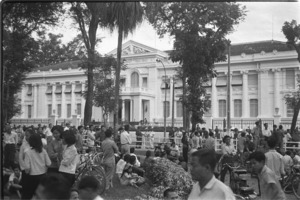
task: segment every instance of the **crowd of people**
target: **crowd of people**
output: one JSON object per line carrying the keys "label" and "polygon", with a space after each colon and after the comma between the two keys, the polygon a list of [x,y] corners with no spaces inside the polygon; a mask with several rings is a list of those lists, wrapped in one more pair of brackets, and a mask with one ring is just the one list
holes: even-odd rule
{"label": "crowd of people", "polygon": [[[286,199],[279,183],[282,177],[290,172],[292,166],[300,164],[300,152],[290,151],[283,152],[283,144],[292,139],[288,130],[284,131],[281,125],[277,128],[274,124],[272,131],[268,129],[268,124],[264,124],[263,128],[259,128],[259,123],[252,129],[240,130],[234,129],[229,134],[218,129],[210,130],[197,128],[189,133],[175,127],[169,134],[169,141],[164,143],[154,144],[154,133],[151,126],[143,134],[139,126],[136,131],[136,149],[144,146],[149,149],[146,153],[146,157],[142,163],[136,153],[129,131],[129,125],[120,128],[118,134],[114,136],[112,128],[89,126],[72,127],[68,122],[65,127],[53,125],[33,127],[13,127],[9,124],[6,125],[3,135],[4,151],[4,167],[13,171],[10,176],[6,187],[8,192],[17,194],[21,199],[42,198],[44,194],[53,197],[51,185],[60,182],[66,182],[67,194],[57,193],[62,196],[75,199],[89,199],[81,197],[89,197],[101,199],[97,194],[98,181],[93,177],[82,178],[76,188],[71,188],[74,184],[76,170],[79,163],[79,154],[92,152],[98,150],[103,151],[102,163],[105,170],[107,183],[106,190],[113,187],[113,177],[116,172],[121,185],[138,187],[145,182],[145,167],[152,158],[152,148],[156,157],[166,158],[181,166],[190,173],[196,182],[190,195],[189,199],[207,199],[213,195],[208,188],[211,188],[220,199],[234,199],[232,192],[227,186],[223,184],[229,168],[223,167],[221,172],[216,173],[217,155],[215,151],[216,139],[222,139],[221,152],[224,158],[238,155],[242,163],[251,160],[253,168],[260,178],[261,191],[263,199]],[[171,188],[165,195],[176,196]],[[222,159],[222,164],[229,162],[230,159]],[[233,138],[237,140],[236,149],[233,144]],[[217,178],[220,173],[220,181]]]}

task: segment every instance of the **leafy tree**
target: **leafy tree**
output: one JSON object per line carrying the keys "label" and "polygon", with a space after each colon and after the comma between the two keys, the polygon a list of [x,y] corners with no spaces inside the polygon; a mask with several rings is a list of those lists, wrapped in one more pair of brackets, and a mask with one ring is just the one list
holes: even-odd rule
{"label": "leafy tree", "polygon": [[87,79],[88,82],[87,87],[87,91],[85,108],[84,113],[84,125],[91,123],[93,101],[94,83],[94,72],[96,60],[96,55],[95,46],[100,40],[96,37],[98,26],[104,26],[106,13],[106,3],[87,2],[83,3],[79,2],[71,3],[71,9],[70,9],[73,19],[78,23],[79,27],[86,50],[87,58],[87,62],[83,62],[82,68],[86,69]]}
{"label": "leafy tree", "polygon": [[[97,54],[96,57],[95,62],[94,77],[94,85],[93,104],[94,106],[103,108],[102,109],[102,113],[105,125],[107,121],[108,114],[114,111],[114,95],[115,91],[114,78],[113,80],[115,70],[116,68],[117,62],[115,58],[111,56],[103,57],[102,56]],[[87,96],[87,92],[85,92],[84,94],[85,98]]]}
{"label": "leafy tree", "polygon": [[31,3],[23,2],[6,2],[2,4],[2,20],[3,36],[2,41],[3,63],[3,76],[2,105],[2,123],[10,120],[15,115],[20,114],[21,110],[19,100],[16,94],[21,90],[23,82],[30,71],[37,66],[35,63],[35,53],[38,48],[38,42],[32,37],[33,33],[44,30],[49,26],[53,26],[57,24],[63,12],[62,5],[60,2],[54,3],[39,3],[29,2]]}
{"label": "leafy tree", "polygon": [[[295,19],[290,22],[285,22],[282,28],[282,31],[287,39],[287,45],[290,47],[295,49],[298,55],[298,60],[300,63],[300,26]],[[293,108],[294,112],[291,127],[291,134],[293,134],[295,129],[299,112],[300,108],[300,85],[298,82],[298,88],[296,91],[286,95],[284,97],[286,104]]]}
{"label": "leafy tree", "polygon": [[118,29],[118,36],[117,59],[116,76],[115,83],[116,87],[115,92],[115,104],[114,127],[116,131],[116,127],[119,123],[118,110],[119,112],[119,102],[120,80],[121,62],[122,44],[122,40],[127,37],[129,33],[134,31],[137,25],[141,23],[143,15],[143,10],[139,2],[116,2],[114,3],[110,3],[108,13],[107,12],[108,25],[112,32],[114,29]]}
{"label": "leafy tree", "polygon": [[186,94],[183,95],[183,103],[186,107],[188,112],[192,112],[192,116],[191,120],[193,127],[199,122],[203,122],[202,118],[204,113],[209,110],[210,104],[204,85],[211,77],[215,76],[214,63],[227,60],[224,53],[226,46],[225,36],[233,31],[233,26],[239,23],[243,18],[245,14],[245,8],[235,3],[221,2],[223,3],[189,2],[170,2],[164,3],[158,2],[152,3],[145,3],[145,8],[148,19],[157,31],[160,36],[167,34],[174,37],[173,51],[170,54],[170,59],[174,62],[179,62],[182,66],[182,71],[183,83],[187,82]]}

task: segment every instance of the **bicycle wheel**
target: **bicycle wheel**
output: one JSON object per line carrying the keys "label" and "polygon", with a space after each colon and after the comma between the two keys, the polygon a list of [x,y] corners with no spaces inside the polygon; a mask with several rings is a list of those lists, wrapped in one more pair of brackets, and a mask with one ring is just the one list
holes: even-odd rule
{"label": "bicycle wheel", "polygon": [[294,176],[292,180],[292,188],[295,195],[299,200],[300,198],[300,174],[298,174]]}
{"label": "bicycle wheel", "polygon": [[99,187],[98,191],[99,195],[103,194],[106,188],[106,178],[104,170],[101,166],[94,166],[93,165],[92,170],[88,170],[84,171],[81,177],[85,176],[87,175],[96,177],[99,182]]}

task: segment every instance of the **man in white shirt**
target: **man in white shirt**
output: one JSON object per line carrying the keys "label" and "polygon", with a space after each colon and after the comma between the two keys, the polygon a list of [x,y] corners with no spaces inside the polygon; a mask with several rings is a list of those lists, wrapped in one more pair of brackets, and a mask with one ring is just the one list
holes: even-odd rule
{"label": "man in white shirt", "polygon": [[14,162],[15,156],[16,148],[18,141],[18,136],[16,132],[12,131],[10,124],[6,124],[5,129],[3,141],[4,145],[4,167],[7,168],[12,168],[12,170],[14,166]]}
{"label": "man in white shirt", "polygon": [[270,137],[267,142],[270,149],[269,150],[267,153],[265,153],[266,158],[265,165],[269,168],[275,173],[277,180],[279,180],[281,179],[281,175],[285,175],[284,167],[284,163],[282,157],[282,155],[278,153],[275,149],[277,142],[276,138],[274,137]]}
{"label": "man in white shirt", "polygon": [[126,129],[122,131],[120,136],[121,148],[121,153],[124,154],[130,154],[130,149],[129,145],[130,145],[132,141],[131,140],[129,132],[128,134],[129,129],[129,125],[126,125],[125,128]]}
{"label": "man in white shirt", "polygon": [[68,121],[66,124],[66,128],[65,126],[64,131],[71,129],[70,128],[70,123]]}
{"label": "man in white shirt", "polygon": [[213,173],[217,162],[215,151],[210,149],[202,149],[192,153],[191,170],[192,180],[196,181],[190,194],[188,198],[190,200],[205,200],[218,199],[235,200],[234,195],[230,188],[220,181],[216,179]]}
{"label": "man in white shirt", "polygon": [[46,127],[45,133],[46,137],[52,136],[52,134],[51,130],[53,126],[51,122],[47,128]]}

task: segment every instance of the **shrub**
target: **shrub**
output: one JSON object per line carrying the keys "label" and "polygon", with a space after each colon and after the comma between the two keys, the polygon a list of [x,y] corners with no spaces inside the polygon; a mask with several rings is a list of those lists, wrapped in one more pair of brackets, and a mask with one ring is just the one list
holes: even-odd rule
{"label": "shrub", "polygon": [[178,191],[178,195],[182,198],[187,198],[192,188],[192,179],[190,175],[179,165],[167,159],[163,158],[155,158],[145,166],[145,175],[151,183],[152,187],[150,195],[157,198],[163,198],[163,192],[168,188],[173,188]]}

